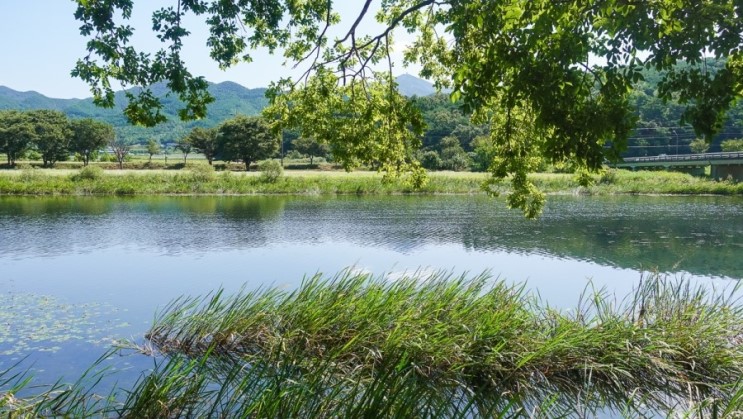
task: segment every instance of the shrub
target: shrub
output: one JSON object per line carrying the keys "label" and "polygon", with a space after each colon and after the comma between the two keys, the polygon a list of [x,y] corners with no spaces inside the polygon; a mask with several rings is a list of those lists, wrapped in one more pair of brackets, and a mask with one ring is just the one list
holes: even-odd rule
{"label": "shrub", "polygon": [[425,152],[421,155],[420,160],[422,167],[428,170],[438,170],[442,165],[442,161],[439,155],[436,151],[430,150]]}
{"label": "shrub", "polygon": [[296,150],[292,150],[285,154],[286,159],[294,160],[298,160],[304,158],[304,155],[303,155],[299,152]]}
{"label": "shrub", "polygon": [[26,159],[32,161],[40,161],[42,157],[40,153],[38,151],[34,150],[29,150],[24,153],[25,160]]}
{"label": "shrub", "polygon": [[612,169],[606,169],[601,175],[599,181],[602,184],[612,184],[616,183],[617,179],[617,174],[616,170]]}
{"label": "shrub", "polygon": [[41,176],[38,171],[29,165],[28,166],[28,167],[22,169],[20,175],[19,174],[19,179],[24,182],[29,182],[38,180]]}
{"label": "shrub", "polygon": [[743,139],[730,139],[728,140],[722,141],[721,146],[722,152],[734,152],[743,151]]}
{"label": "shrub", "polygon": [[194,166],[190,168],[191,176],[194,181],[201,182],[209,182],[214,180],[216,176],[215,171],[213,167],[209,165],[199,164]]}
{"label": "shrub", "polygon": [[470,167],[471,163],[470,157],[466,153],[462,152],[451,155],[447,158],[443,160],[443,168],[454,171],[462,171]]}
{"label": "shrub", "polygon": [[698,138],[690,142],[689,146],[692,153],[706,153],[709,149],[709,145],[705,140],[701,138]]}
{"label": "shrub", "polygon": [[273,160],[266,160],[259,165],[259,169],[261,172],[261,181],[272,183],[278,180],[283,174],[283,168],[279,161]]}
{"label": "shrub", "polygon": [[104,172],[103,169],[97,166],[87,166],[81,169],[79,173],[73,176],[73,180],[96,180],[101,178]]}

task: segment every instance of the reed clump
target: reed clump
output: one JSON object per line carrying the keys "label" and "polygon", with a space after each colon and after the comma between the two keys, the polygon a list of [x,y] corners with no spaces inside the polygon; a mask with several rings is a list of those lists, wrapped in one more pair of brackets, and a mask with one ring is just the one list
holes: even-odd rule
{"label": "reed clump", "polygon": [[618,304],[606,293],[597,290],[584,296],[577,311],[566,312],[549,309],[522,289],[482,276],[470,279],[438,275],[428,278],[409,278],[391,282],[364,275],[346,274],[327,280],[315,275],[293,293],[272,289],[226,297],[221,291],[206,299],[180,299],[163,311],[147,337],[165,353],[197,357],[210,353],[212,357],[248,362],[282,360],[301,370],[312,371],[321,363],[325,375],[346,377],[354,382],[373,382],[375,376],[389,374],[389,368],[407,372],[411,378],[441,390],[440,396],[467,395],[472,403],[523,411],[547,404],[567,410],[579,405],[597,409],[637,408],[670,411],[683,404],[699,406],[712,400],[727,400],[731,387],[743,374],[743,312],[732,294],[712,294],[703,288],[656,277],[643,283],[632,297]]}
{"label": "reed clump", "polygon": [[[143,375],[134,387],[105,398],[105,403],[83,403],[89,393],[71,388],[65,401],[78,410],[82,405],[104,416],[139,417],[460,417],[585,417],[609,410],[631,418],[651,414],[733,418],[743,412],[743,313],[737,286],[721,292],[685,281],[652,276],[642,281],[633,294],[621,300],[601,290],[587,289],[574,310],[555,310],[521,287],[483,275],[454,277],[446,273],[390,279],[347,271],[331,278],[315,275],[290,292],[273,287],[227,295],[221,289],[208,297],[176,299],[159,314],[146,337],[160,355],[154,369]],[[5,404],[0,390],[0,413],[22,411],[23,402],[11,397]],[[49,407],[52,397],[33,398],[36,412]],[[65,412],[63,403],[54,412]]]}

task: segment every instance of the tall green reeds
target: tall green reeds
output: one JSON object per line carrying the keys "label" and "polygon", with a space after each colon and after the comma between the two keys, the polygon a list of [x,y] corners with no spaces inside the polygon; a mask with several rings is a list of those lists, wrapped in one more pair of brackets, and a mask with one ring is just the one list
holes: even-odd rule
{"label": "tall green reeds", "polygon": [[323,374],[352,378],[353,382],[373,381],[378,374],[389,375],[391,370],[406,372],[450,397],[454,394],[465,395],[478,409],[480,404],[512,407],[511,411],[523,411],[547,403],[566,410],[582,405],[584,409],[648,409],[664,411],[728,398],[731,387],[743,374],[743,311],[733,293],[719,294],[686,283],[657,278],[645,281],[628,300],[614,304],[613,297],[598,290],[585,295],[578,310],[570,312],[549,309],[521,289],[482,276],[470,279],[436,275],[429,278],[409,278],[390,282],[363,275],[346,274],[326,281],[318,276],[306,280],[297,291],[283,292],[273,289],[226,297],[220,292],[207,299],[184,299],[175,302],[160,316],[147,337],[165,352],[197,356],[211,352],[213,357],[244,360],[290,359],[293,365],[313,371],[316,362],[324,363]]}
{"label": "tall green reeds", "polygon": [[[310,277],[293,291],[268,288],[227,296],[222,290],[201,298],[181,298],[163,309],[146,337],[160,354],[155,369],[143,375],[134,387],[107,399],[104,416],[149,417],[591,417],[607,410],[638,418],[649,413],[711,417],[736,417],[743,407],[743,315],[738,288],[716,291],[704,286],[654,276],[645,279],[629,297],[620,301],[604,291],[588,289],[574,310],[555,310],[522,288],[483,275],[472,278],[438,274],[392,280],[349,272],[330,278]],[[13,398],[13,403],[0,404],[0,413],[22,411],[23,402]],[[69,402],[79,410],[80,393]]]}

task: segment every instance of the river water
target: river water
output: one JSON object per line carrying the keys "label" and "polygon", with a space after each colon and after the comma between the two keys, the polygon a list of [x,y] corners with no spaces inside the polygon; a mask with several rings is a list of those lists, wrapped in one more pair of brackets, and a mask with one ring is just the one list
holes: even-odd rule
{"label": "river water", "polygon": [[[624,296],[650,271],[724,287],[743,279],[743,199],[724,197],[550,197],[542,218],[526,221],[520,213],[505,209],[504,202],[480,196],[442,196],[348,197],[243,197],[55,198],[0,197],[0,371],[18,363],[32,368],[39,379],[75,378],[117,339],[141,339],[158,309],[180,295],[202,295],[221,287],[229,291],[262,286],[296,287],[304,276],[320,272],[331,275],[347,268],[395,278],[406,273],[444,270],[454,274],[490,272],[491,276],[514,282],[526,282],[528,288],[555,307],[572,307],[589,284]],[[151,360],[134,360],[123,362],[132,378]]]}

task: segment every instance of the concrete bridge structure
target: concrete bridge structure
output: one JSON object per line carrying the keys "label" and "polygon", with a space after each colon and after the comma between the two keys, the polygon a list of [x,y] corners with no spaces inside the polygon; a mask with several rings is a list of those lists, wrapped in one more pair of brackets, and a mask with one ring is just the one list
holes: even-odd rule
{"label": "concrete bridge structure", "polygon": [[676,155],[669,155],[663,154],[656,156],[626,158],[620,162],[609,164],[613,167],[637,170],[657,168],[688,173],[696,175],[704,175],[706,167],[710,166],[710,177],[714,179],[726,179],[731,178],[737,181],[743,181],[743,152],[722,152],[718,153],[707,153]]}

